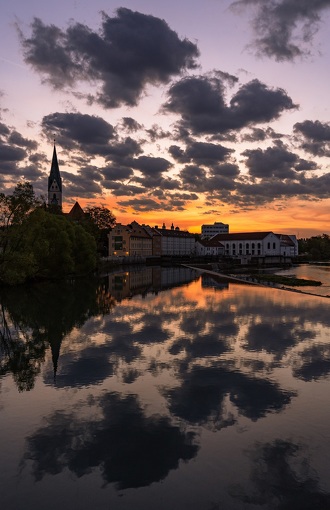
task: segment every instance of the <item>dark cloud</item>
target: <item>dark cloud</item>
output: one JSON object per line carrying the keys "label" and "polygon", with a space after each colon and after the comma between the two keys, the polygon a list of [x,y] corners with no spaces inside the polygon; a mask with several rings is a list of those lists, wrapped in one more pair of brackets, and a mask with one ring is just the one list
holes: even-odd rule
{"label": "dark cloud", "polygon": [[330,157],[330,123],[323,123],[317,120],[317,121],[306,120],[306,121],[299,123],[294,124],[294,132],[299,138],[301,143],[301,147],[306,151],[316,156],[323,156]]}
{"label": "dark cloud", "polygon": [[248,149],[241,154],[247,158],[246,163],[245,162],[251,176],[261,178],[268,178],[273,177],[281,179],[292,179],[296,178],[296,171],[304,170],[317,169],[317,164],[303,160],[296,154],[288,150],[286,146],[279,141],[277,144],[264,150],[260,149]]}
{"label": "dark cloud", "polygon": [[20,133],[16,131],[12,131],[8,139],[9,143],[31,150],[36,150],[38,146],[37,142],[24,138]]}
{"label": "dark cloud", "polygon": [[200,142],[195,141],[188,144],[185,150],[175,145],[170,146],[169,151],[174,158],[181,163],[194,163],[197,165],[209,165],[218,162],[225,161],[234,151],[219,144]]}
{"label": "dark cloud", "polygon": [[154,142],[158,140],[166,138],[171,138],[173,134],[168,131],[165,131],[163,128],[156,124],[153,124],[151,128],[146,130],[146,132],[149,136],[151,141]]}
{"label": "dark cloud", "polygon": [[[63,170],[61,170],[61,174],[64,182],[65,187],[65,191],[66,197],[70,197],[75,198],[79,197],[84,198],[91,198],[96,197],[102,194],[102,188],[100,184],[101,178],[101,174],[87,167],[79,170],[77,174],[70,173]],[[92,172],[92,178],[90,177]]]}
{"label": "dark cloud", "polygon": [[140,156],[139,158],[131,160],[132,167],[140,171],[144,174],[150,177],[154,175],[158,175],[168,170],[172,165],[169,161],[163,158],[158,157],[146,156]]}
{"label": "dark cloud", "polygon": [[162,106],[164,111],[182,115],[178,124],[182,128],[189,130],[195,134],[212,134],[225,133],[232,130],[238,130],[254,124],[268,122],[277,119],[283,111],[296,108],[291,99],[283,89],[271,89],[256,79],[242,85],[232,97],[228,107],[225,102],[225,97],[224,83],[217,76],[204,76],[184,78],[171,86],[168,93],[169,101]]}
{"label": "dark cloud", "polygon": [[57,142],[64,148],[70,150],[74,148],[80,148],[90,154],[97,154],[104,151],[104,147],[109,145],[109,141],[113,139],[115,135],[113,126],[101,118],[96,116],[78,113],[61,113],[57,112],[43,117],[42,124],[42,128],[45,135],[49,138],[50,133],[54,133]]}
{"label": "dark cloud", "polygon": [[128,131],[129,132],[135,132],[142,129],[143,126],[140,124],[134,119],[130,117],[123,117],[122,120],[120,127],[124,130]]}
{"label": "dark cloud", "polygon": [[0,135],[1,137],[5,135],[6,136],[10,134],[10,130],[9,129],[5,124],[0,122]]}
{"label": "dark cloud", "polygon": [[27,155],[25,150],[19,147],[15,147],[15,146],[3,143],[0,143],[0,164],[2,164],[8,162],[18,162],[24,160],[25,156]]}
{"label": "dark cloud", "polygon": [[103,11],[102,16],[102,23],[99,31],[94,31],[87,26],[80,23],[71,23],[66,32],[53,25],[46,25],[36,17],[32,24],[32,33],[30,39],[21,34],[25,60],[55,88],[71,87],[82,81],[94,82],[99,85],[94,99],[107,108],[119,107],[122,103],[132,106],[136,105],[147,85],[166,84],[174,76],[178,75],[185,69],[192,69],[196,67],[196,59],[199,53],[196,45],[188,40],[179,38],[176,32],[170,29],[164,20],[124,8],[119,8],[115,17],[111,18]]}
{"label": "dark cloud", "polygon": [[330,0],[238,0],[232,3],[233,8],[245,8],[250,5],[254,10],[254,18],[252,24],[256,37],[254,44],[258,54],[273,58],[277,61],[290,61],[310,53],[312,40],[321,22],[321,17],[326,9],[330,9]]}
{"label": "dark cloud", "polygon": [[266,129],[258,128],[252,128],[249,133],[244,133],[242,136],[242,141],[255,142],[260,141],[264,141],[270,138],[273,139],[278,139],[283,137],[283,135],[279,133],[276,133],[272,128],[268,127]]}
{"label": "dark cloud", "polygon": [[126,180],[130,179],[133,175],[133,173],[132,169],[126,167],[112,166],[108,166],[101,169],[100,170],[100,171],[105,179],[116,181],[117,180]]}

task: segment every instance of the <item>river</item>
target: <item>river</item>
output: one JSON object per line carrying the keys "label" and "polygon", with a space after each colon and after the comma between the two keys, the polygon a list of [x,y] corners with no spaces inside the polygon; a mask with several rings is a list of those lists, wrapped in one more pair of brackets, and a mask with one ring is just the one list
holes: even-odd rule
{"label": "river", "polygon": [[46,284],[1,291],[0,398],[1,448],[0,467],[1,507],[5,510],[156,510],[329,510],[330,504],[330,302],[327,298],[244,284],[219,282],[210,275],[200,275],[187,268],[139,268],[108,275],[100,280],[81,280],[57,284]]}

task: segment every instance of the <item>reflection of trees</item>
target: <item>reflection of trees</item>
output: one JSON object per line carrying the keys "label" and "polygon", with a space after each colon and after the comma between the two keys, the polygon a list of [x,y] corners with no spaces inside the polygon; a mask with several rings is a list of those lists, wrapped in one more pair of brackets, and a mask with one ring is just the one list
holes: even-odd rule
{"label": "reflection of trees", "polygon": [[109,393],[104,395],[96,402],[102,410],[102,417],[97,421],[80,421],[76,415],[57,412],[50,416],[47,425],[28,438],[28,449],[24,460],[33,460],[33,472],[36,480],[40,480],[47,474],[57,474],[67,468],[78,477],[88,474],[94,469],[99,469],[106,483],[116,483],[119,489],[145,486],[165,478],[170,470],[177,468],[180,460],[187,461],[196,456],[198,447],[194,442],[195,434],[182,431],[178,426],[174,426],[167,417],[155,416],[146,416],[134,395],[122,396],[116,393]]}
{"label": "reflection of trees", "polygon": [[235,420],[231,415],[228,420],[223,414],[225,397],[229,395],[230,400],[238,409],[240,413],[252,420],[256,420],[271,412],[282,410],[296,393],[282,390],[278,384],[262,379],[253,378],[239,372],[230,370],[222,366],[202,367],[195,366],[189,371],[180,374],[183,380],[181,386],[164,392],[169,402],[171,413],[195,424],[205,424],[218,428],[233,424]]}
{"label": "reflection of trees", "polygon": [[51,345],[54,367],[56,369],[62,338],[76,326],[80,328],[89,317],[101,313],[107,313],[114,304],[103,286],[96,280],[90,279],[88,280],[77,280],[69,282],[47,283],[37,285],[20,287],[19,292],[16,288],[2,289],[0,297],[1,303],[1,319],[0,346],[2,357],[0,368],[0,374],[12,373],[20,391],[27,390],[33,388],[36,377],[40,371],[47,347]]}
{"label": "reflection of trees", "polygon": [[251,478],[251,490],[245,490],[239,486],[234,487],[232,491],[233,495],[245,504],[266,505],[268,510],[326,510],[330,509],[330,494],[323,492],[319,486],[317,477],[310,466],[308,457],[304,456],[304,449],[302,445],[293,443],[289,441],[277,440],[271,443],[257,444],[256,448],[249,455],[253,463]]}
{"label": "reflection of trees", "polygon": [[20,329],[16,324],[12,324],[5,307],[2,302],[1,309],[0,353],[1,357],[0,364],[0,376],[4,375],[7,373],[12,373],[19,391],[26,391],[32,389],[34,385],[35,378],[40,371],[41,364],[44,359],[46,348],[46,344],[30,334],[30,331]]}

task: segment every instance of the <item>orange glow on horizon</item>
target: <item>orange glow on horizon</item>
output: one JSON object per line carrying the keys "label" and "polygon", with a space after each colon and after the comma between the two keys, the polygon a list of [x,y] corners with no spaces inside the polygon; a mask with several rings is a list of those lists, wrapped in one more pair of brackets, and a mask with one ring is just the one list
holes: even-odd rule
{"label": "orange glow on horizon", "polygon": [[[165,223],[166,227],[170,228],[173,221],[174,227],[178,226],[181,230],[187,230],[192,233],[200,233],[202,224],[212,224],[216,222],[222,222],[229,225],[229,233],[260,231],[272,231],[278,233],[295,234],[297,238],[310,237],[314,235],[330,234],[329,212],[330,208],[330,199],[317,202],[304,202],[292,198],[289,203],[271,203],[269,206],[247,211],[232,210],[227,206],[223,206],[220,214],[198,204],[190,204],[184,211],[153,211],[141,212],[131,209],[124,212],[118,208],[114,197],[105,197],[102,201],[83,199],[77,199],[82,208],[89,206],[99,206],[103,205],[111,210],[115,216],[118,223],[127,224],[134,220],[141,224],[147,224],[153,227],[156,225],[161,226]],[[75,200],[69,203],[65,203],[63,208],[64,212],[69,212],[75,202]]]}

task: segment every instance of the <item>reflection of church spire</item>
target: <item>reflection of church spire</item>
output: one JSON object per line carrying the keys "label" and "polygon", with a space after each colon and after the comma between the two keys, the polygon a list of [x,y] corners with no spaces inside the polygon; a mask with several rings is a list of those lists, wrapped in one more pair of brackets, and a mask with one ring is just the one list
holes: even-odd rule
{"label": "reflection of church spire", "polygon": [[54,145],[52,161],[50,173],[48,180],[48,205],[53,205],[57,206],[61,208],[62,206],[62,180],[60,174],[56,151],[55,140],[54,141]]}
{"label": "reflection of church spire", "polygon": [[60,355],[61,339],[58,343],[58,341],[54,342],[50,342],[50,344],[52,356],[53,367],[54,383],[56,383],[56,377],[58,365],[59,355]]}

